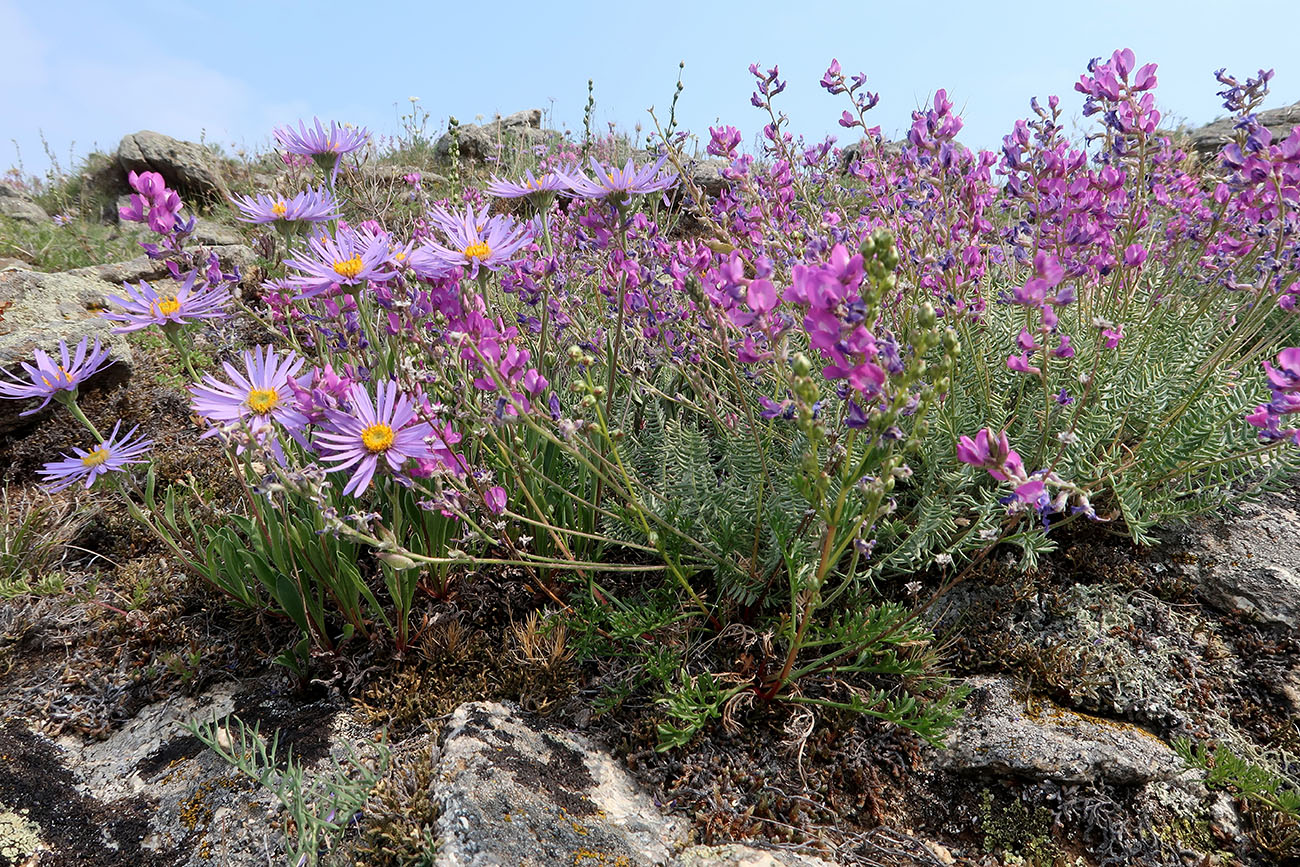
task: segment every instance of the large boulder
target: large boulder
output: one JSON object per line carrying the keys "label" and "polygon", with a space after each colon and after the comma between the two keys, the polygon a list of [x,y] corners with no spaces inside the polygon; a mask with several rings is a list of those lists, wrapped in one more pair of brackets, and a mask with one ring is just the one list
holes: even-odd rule
{"label": "large boulder", "polygon": [[200,144],[175,139],[153,131],[145,130],[123,137],[117,151],[117,161],[123,173],[153,171],[161,174],[169,186],[184,195],[224,199],[229,198],[229,192],[214,155]]}
{"label": "large boulder", "polygon": [[[1231,117],[1218,120],[1190,132],[1191,147],[1203,157],[1213,157],[1227,144],[1236,139],[1235,118]],[[1275,142],[1287,138],[1295,126],[1300,124],[1300,101],[1288,106],[1259,112],[1256,116],[1260,123],[1270,131]]]}
{"label": "large boulder", "polygon": [[0,216],[35,223],[42,223],[49,222],[51,218],[45,211],[28,196],[7,183],[0,183]]}
{"label": "large boulder", "polygon": [[[544,143],[555,133],[540,128],[542,113],[540,109],[531,109],[505,116],[485,125],[465,124],[458,127],[457,134],[459,141],[459,158],[464,161],[481,162],[497,159],[500,155],[502,146],[511,145],[517,149]],[[450,131],[439,138],[435,145],[435,157],[444,160],[449,158],[453,136]]]}
{"label": "large boulder", "polygon": [[[110,348],[113,362],[87,382],[92,388],[125,382],[132,370],[131,351],[124,337],[112,333],[112,324],[98,315],[108,304],[107,295],[119,293],[117,286],[87,274],[45,273],[23,270],[0,271],[0,361],[0,371],[23,377],[19,362],[30,361],[37,347],[48,353],[57,353],[60,340],[72,348],[84,337],[93,342],[97,338]],[[0,435],[23,426],[32,416],[20,417],[19,413],[37,404],[33,401],[0,400]]]}

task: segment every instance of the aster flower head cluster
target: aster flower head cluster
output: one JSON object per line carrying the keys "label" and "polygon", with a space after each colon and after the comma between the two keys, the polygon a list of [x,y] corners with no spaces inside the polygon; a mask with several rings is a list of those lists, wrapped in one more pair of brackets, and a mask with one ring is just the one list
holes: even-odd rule
{"label": "aster flower head cluster", "polygon": [[121,309],[104,311],[100,314],[102,318],[123,324],[113,330],[118,333],[132,332],[154,325],[170,330],[201,321],[225,318],[232,299],[229,285],[222,282],[212,283],[195,268],[187,274],[179,287],[172,291],[159,292],[147,282],[141,281],[137,287],[125,282],[126,297],[108,296]]}
{"label": "aster flower head cluster", "polygon": [[353,473],[343,491],[343,495],[360,494],[368,488],[376,473],[386,469],[400,479],[410,474],[408,467],[421,461],[438,461],[438,453],[425,439],[437,439],[432,426],[419,418],[414,398],[401,392],[396,382],[390,380],[378,383],[374,399],[364,384],[356,383],[350,387],[348,395],[349,410],[326,410],[326,422],[314,436],[313,442],[322,459],[331,463],[328,473],[352,469]]}
{"label": "aster flower head cluster", "polygon": [[241,214],[240,221],[256,224],[276,223],[295,228],[304,225],[326,222],[341,216],[338,203],[332,192],[326,189],[307,189],[291,197],[271,196],[260,194],[255,197],[245,196],[236,197],[234,201]]}
{"label": "aster flower head cluster", "polygon": [[300,120],[296,130],[291,124],[272,130],[281,149],[287,153],[311,157],[333,185],[342,156],[362,148],[369,140],[368,129],[342,125],[331,120],[328,130],[323,126],[319,118],[314,118],[311,128]]}
{"label": "aster flower head cluster", "polygon": [[22,362],[21,367],[28,377],[28,381],[0,378],[0,398],[13,399],[43,399],[42,403],[20,415],[30,415],[44,408],[52,398],[67,402],[75,398],[79,385],[108,365],[110,351],[96,339],[92,347],[88,338],[82,338],[75,350],[70,350],[65,342],[60,340],[58,358],[53,358],[39,348],[34,351],[34,364]]}
{"label": "aster flower head cluster", "polygon": [[305,363],[292,350],[282,355],[267,345],[242,352],[243,370],[228,362],[223,364],[226,381],[208,374],[201,382],[190,387],[193,411],[213,426],[204,436],[213,436],[234,428],[245,428],[258,442],[267,442],[274,432],[273,422],[292,435],[298,435],[308,425],[308,417],[299,409],[296,394],[298,384],[295,380]]}
{"label": "aster flower head cluster", "polygon": [[508,181],[495,177],[484,188],[485,193],[502,199],[526,198],[541,211],[559,194],[568,193],[573,185],[565,172],[556,170],[544,172],[538,177],[530,170],[526,170],[523,178],[517,181]]}
{"label": "aster flower head cluster", "polygon": [[87,490],[100,478],[110,473],[123,471],[128,465],[147,463],[147,454],[153,444],[152,440],[140,438],[132,440],[138,426],[119,436],[122,422],[118,421],[107,438],[88,451],[74,447],[74,455],[64,454],[61,460],[47,462],[38,473],[43,479],[47,488],[54,493],[81,482]]}
{"label": "aster flower head cluster", "polygon": [[478,277],[481,268],[495,272],[513,261],[533,240],[529,225],[518,222],[508,215],[489,216],[490,206],[485,204],[479,211],[468,205],[462,214],[454,214],[441,207],[434,207],[428,218],[445,235],[442,242],[430,240],[415,250],[409,257],[410,268],[420,277],[434,278],[446,275],[458,268],[463,268],[470,277]]}
{"label": "aster flower head cluster", "polygon": [[646,195],[670,189],[678,183],[678,175],[671,171],[662,171],[667,157],[661,157],[654,163],[637,167],[630,157],[622,168],[613,165],[605,166],[592,156],[589,163],[593,175],[589,177],[576,169],[569,177],[571,184],[570,195],[575,198],[598,200],[603,200],[619,208],[627,207],[633,195]]}
{"label": "aster flower head cluster", "polygon": [[325,293],[336,287],[363,287],[369,282],[381,282],[392,279],[396,273],[391,266],[390,239],[386,233],[359,232],[341,225],[333,237],[323,233],[308,240],[307,248],[294,259],[286,259],[285,266],[302,273],[287,277],[287,286],[297,290],[301,299]]}

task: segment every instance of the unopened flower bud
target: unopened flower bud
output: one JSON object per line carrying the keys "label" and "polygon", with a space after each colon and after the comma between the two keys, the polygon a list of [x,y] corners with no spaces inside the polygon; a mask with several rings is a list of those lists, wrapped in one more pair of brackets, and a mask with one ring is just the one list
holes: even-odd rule
{"label": "unopened flower bud", "polygon": [[417,567],[419,564],[415,561],[401,554],[390,552],[380,552],[375,555],[391,567],[398,570],[407,570]]}
{"label": "unopened flower bud", "polygon": [[927,301],[921,304],[918,309],[918,322],[924,329],[933,329],[937,323],[937,315],[933,305]]}
{"label": "unopened flower bud", "polygon": [[796,376],[803,377],[807,377],[811,373],[812,365],[808,357],[803,353],[797,353],[792,361],[792,369]]}

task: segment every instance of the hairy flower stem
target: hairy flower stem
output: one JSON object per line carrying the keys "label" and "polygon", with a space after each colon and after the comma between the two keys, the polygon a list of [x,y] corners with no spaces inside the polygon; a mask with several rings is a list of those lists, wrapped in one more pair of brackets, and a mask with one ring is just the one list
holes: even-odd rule
{"label": "hairy flower stem", "polygon": [[77,404],[75,392],[59,391],[54,396],[57,401],[67,408],[70,413],[90,432],[95,436],[98,442],[104,442],[102,435]]}

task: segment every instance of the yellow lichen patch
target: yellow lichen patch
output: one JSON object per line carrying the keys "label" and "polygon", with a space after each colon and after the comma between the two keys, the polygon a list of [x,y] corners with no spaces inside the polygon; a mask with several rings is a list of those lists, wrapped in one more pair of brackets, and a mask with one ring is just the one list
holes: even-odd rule
{"label": "yellow lichen patch", "polygon": [[23,863],[25,859],[37,852],[42,846],[39,826],[26,817],[26,811],[14,812],[7,809],[4,804],[0,803],[0,859],[13,864]]}
{"label": "yellow lichen patch", "polygon": [[631,867],[632,862],[626,855],[611,855],[587,849],[580,849],[574,853],[573,862],[574,867]]}
{"label": "yellow lichen patch", "polygon": [[1049,723],[1063,727],[1085,723],[1113,731],[1133,733],[1150,739],[1164,746],[1165,742],[1150,732],[1132,723],[1108,719],[1068,709],[1049,701],[1037,701],[1032,703],[1026,703],[1026,715],[1037,722]]}

